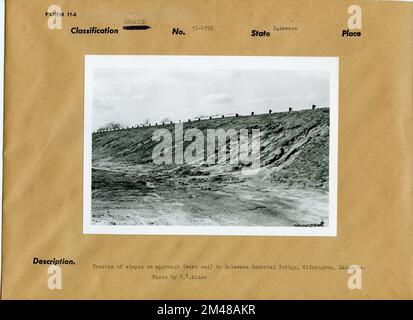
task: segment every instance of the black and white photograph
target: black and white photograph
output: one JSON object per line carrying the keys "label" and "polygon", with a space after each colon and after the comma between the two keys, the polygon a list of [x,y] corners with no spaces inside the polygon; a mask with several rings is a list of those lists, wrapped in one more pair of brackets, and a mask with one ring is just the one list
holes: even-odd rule
{"label": "black and white photograph", "polygon": [[301,236],[336,236],[338,77],[338,58],[328,57],[135,56],[121,56],[85,56],[84,206],[84,232],[98,234],[151,234]]}

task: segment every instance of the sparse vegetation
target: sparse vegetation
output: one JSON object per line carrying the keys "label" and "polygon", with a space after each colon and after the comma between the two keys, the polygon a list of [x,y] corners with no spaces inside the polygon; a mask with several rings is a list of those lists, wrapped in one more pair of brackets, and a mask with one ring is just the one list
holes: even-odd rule
{"label": "sparse vegetation", "polygon": [[98,130],[117,129],[119,129],[123,127],[122,124],[114,122],[111,122],[99,128]]}

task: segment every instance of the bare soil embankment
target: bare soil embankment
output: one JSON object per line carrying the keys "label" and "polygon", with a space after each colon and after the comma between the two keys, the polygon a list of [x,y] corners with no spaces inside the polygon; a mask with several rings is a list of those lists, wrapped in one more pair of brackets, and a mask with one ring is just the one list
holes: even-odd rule
{"label": "bare soil embankment", "polygon": [[155,165],[152,161],[152,151],[158,142],[151,140],[155,129],[164,128],[174,132],[174,125],[138,128],[93,134],[92,147],[92,222],[100,224],[176,225],[195,225],[292,226],[300,224],[328,224],[329,118],[329,108],[250,116],[244,116],[197,121],[184,124],[184,129],[197,128],[205,133],[207,129],[260,129],[260,158],[261,168],[257,174],[248,175],[248,165],[233,165],[229,163],[222,165]]}

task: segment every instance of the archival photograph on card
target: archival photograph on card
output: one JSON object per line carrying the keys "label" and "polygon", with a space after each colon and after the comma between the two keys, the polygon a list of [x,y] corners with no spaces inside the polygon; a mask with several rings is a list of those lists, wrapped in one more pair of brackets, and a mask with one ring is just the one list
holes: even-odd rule
{"label": "archival photograph on card", "polygon": [[85,56],[85,65],[84,233],[231,235],[291,235],[336,236],[338,75],[338,57],[252,57],[188,56],[121,56]]}

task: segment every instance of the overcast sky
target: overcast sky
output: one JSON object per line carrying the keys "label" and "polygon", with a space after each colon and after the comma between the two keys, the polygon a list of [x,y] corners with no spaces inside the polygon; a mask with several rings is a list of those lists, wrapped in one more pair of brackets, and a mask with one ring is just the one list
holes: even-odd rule
{"label": "overcast sky", "polygon": [[329,101],[329,76],[327,71],[255,70],[206,70],[164,69],[111,69],[95,69],[93,76],[93,129],[95,130],[111,122],[118,122],[125,126],[141,124],[148,118],[152,123],[159,122],[166,118],[174,121],[183,120],[203,115],[227,114],[240,113],[238,114],[264,113],[271,109],[275,112],[288,110],[291,106],[294,110],[309,108],[314,104],[328,107]]}

